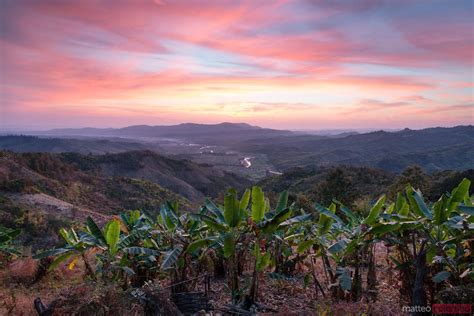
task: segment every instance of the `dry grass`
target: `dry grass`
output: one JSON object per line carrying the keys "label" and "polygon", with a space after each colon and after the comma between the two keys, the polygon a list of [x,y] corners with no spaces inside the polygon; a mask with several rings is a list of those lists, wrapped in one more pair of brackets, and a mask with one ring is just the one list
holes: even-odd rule
{"label": "dry grass", "polygon": [[[29,285],[37,269],[37,263],[31,259],[14,261],[6,270],[0,272],[0,315],[37,315],[32,305],[35,298],[40,297],[45,305],[52,304],[56,306],[54,315],[68,315],[75,313],[86,315],[90,314],[94,311],[105,315],[140,315],[144,313],[140,305],[128,301],[124,292],[119,287],[99,285],[84,281],[82,264],[78,263],[77,267],[71,271],[63,265],[36,284]],[[332,301],[327,290],[325,299],[320,293],[317,295],[312,283],[304,289],[302,278],[297,278],[290,280],[278,280],[267,277],[262,278],[260,285],[260,294],[259,301],[269,308],[278,311],[277,315],[386,315],[401,315],[401,304],[396,283],[387,272],[385,257],[385,248],[379,248],[377,252],[377,260],[378,294],[377,299],[374,303],[364,298],[357,302],[347,301]],[[211,284],[212,291],[210,298],[217,309],[222,308],[226,304],[230,303],[230,295],[225,286],[225,280],[213,280]],[[327,284],[321,264],[318,260],[316,267],[316,272],[321,283],[326,288]],[[309,270],[306,265],[299,265],[298,270],[300,276]],[[242,278],[242,284],[246,283]]]}
{"label": "dry grass", "polygon": [[30,257],[28,258],[15,260],[8,266],[7,273],[10,282],[22,284],[27,284],[33,281],[35,277],[38,267],[38,262]]}

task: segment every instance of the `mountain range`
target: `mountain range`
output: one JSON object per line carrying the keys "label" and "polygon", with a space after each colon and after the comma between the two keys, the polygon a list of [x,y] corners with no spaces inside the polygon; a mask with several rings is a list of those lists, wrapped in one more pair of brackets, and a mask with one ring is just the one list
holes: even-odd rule
{"label": "mountain range", "polygon": [[[411,165],[418,165],[430,172],[448,169],[461,170],[474,167],[474,126],[460,126],[449,128],[431,128],[419,130],[406,129],[392,132],[380,131],[359,134],[345,133],[338,135],[305,135],[289,131],[262,128],[242,123],[224,123],[211,125],[186,123],[172,126],[149,126],[143,125],[114,129],[97,129],[93,128],[53,130],[42,132],[43,136],[56,137],[47,139],[21,138],[16,139],[12,136],[0,137],[0,149],[22,152],[29,151],[96,153],[114,153],[132,150],[142,150],[147,149],[170,155],[179,154],[179,158],[184,158],[200,162],[207,161],[211,164],[219,164],[219,160],[227,159],[230,153],[236,156],[233,167],[225,160],[224,166],[229,165],[228,171],[240,173],[238,161],[246,157],[258,156],[262,164],[254,163],[253,168],[263,165],[267,168],[258,174],[264,175],[269,170],[276,170],[280,172],[297,167],[338,165],[338,164],[373,167],[393,172],[399,172]],[[221,146],[220,154],[215,150],[210,150],[206,153],[199,151],[191,151],[190,145],[207,146]],[[171,138],[182,143],[164,148],[160,142]],[[59,136],[73,138],[83,137],[81,139],[60,139]],[[108,139],[95,139],[99,137]]]}
{"label": "mountain range", "polygon": [[158,126],[138,125],[121,128],[103,128],[55,129],[47,131],[30,133],[35,135],[72,136],[90,136],[113,137],[138,138],[178,138],[202,143],[206,144],[219,145],[243,141],[249,139],[256,139],[295,134],[289,131],[271,129],[254,126],[244,123],[231,123],[225,122],[217,124],[205,124],[185,123],[177,125],[163,126]]}

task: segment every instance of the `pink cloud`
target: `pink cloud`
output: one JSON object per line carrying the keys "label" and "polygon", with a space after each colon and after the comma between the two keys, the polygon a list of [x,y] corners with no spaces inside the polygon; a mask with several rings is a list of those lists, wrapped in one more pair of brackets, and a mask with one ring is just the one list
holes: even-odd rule
{"label": "pink cloud", "polygon": [[[115,1],[111,3],[93,0],[81,2],[47,1],[16,1],[3,4],[0,16],[5,26],[0,32],[1,66],[0,84],[3,108],[8,108],[9,117],[19,113],[25,118],[28,111],[37,111],[53,117],[62,107],[85,117],[116,111],[119,115],[153,113],[150,102],[156,102],[158,111],[165,112],[168,121],[177,120],[173,115],[183,115],[180,109],[170,110],[159,105],[167,103],[180,104],[200,102],[198,108],[215,107],[225,99],[248,97],[241,105],[241,112],[262,113],[272,105],[283,111],[293,106],[294,113],[308,111],[302,104],[319,104],[318,93],[326,98],[324,102],[340,104],[341,94],[352,93],[355,101],[365,94],[364,102],[351,101],[349,105],[359,107],[351,113],[378,112],[389,109],[404,114],[411,106],[434,108],[445,104],[433,101],[432,95],[458,95],[452,89],[473,87],[467,73],[472,67],[472,23],[463,15],[454,23],[438,23],[437,17],[442,17],[444,13],[440,8],[431,9],[434,15],[416,19],[416,6],[407,1],[395,6],[374,1],[365,1],[342,5],[316,1],[309,5],[304,2],[280,1],[269,4],[250,1]],[[287,100],[275,103],[273,99],[255,101],[255,95],[270,91],[286,91],[291,96],[300,93],[314,99],[301,101]],[[451,68],[459,72],[459,78],[443,77]],[[440,20],[449,22],[457,11]],[[213,118],[229,118],[228,111]],[[419,75],[420,69],[435,75]],[[418,113],[429,116],[429,110]],[[337,116],[340,110],[334,110],[332,115]],[[375,100],[394,100],[389,103]],[[465,100],[470,97],[462,91]],[[373,65],[383,66],[374,70]]]}

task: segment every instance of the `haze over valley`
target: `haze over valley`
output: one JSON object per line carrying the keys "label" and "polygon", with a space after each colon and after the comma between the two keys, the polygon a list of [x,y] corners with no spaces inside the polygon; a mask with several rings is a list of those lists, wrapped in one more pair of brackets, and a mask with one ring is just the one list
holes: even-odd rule
{"label": "haze over valley", "polygon": [[421,130],[379,131],[364,133],[344,133],[328,135],[310,135],[289,131],[262,128],[245,124],[222,123],[213,125],[199,124],[183,124],[172,126],[133,126],[117,129],[99,129],[93,128],[49,130],[40,132],[28,132],[37,136],[0,136],[0,148],[18,152],[30,152],[41,151],[54,153],[69,152],[100,154],[142,150],[150,150],[162,155],[166,155],[174,159],[188,159],[199,164],[207,164],[224,171],[232,172],[250,180],[259,180],[271,175],[276,175],[292,168],[309,166],[316,167],[335,165],[354,165],[378,168],[393,172],[399,172],[411,165],[418,165],[429,172],[447,170],[462,170],[474,166],[474,127],[469,125],[450,128],[433,128]]}

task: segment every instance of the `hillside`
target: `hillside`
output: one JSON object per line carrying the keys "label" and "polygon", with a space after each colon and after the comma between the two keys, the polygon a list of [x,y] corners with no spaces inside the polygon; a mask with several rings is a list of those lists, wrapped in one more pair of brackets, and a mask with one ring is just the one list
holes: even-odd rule
{"label": "hillside", "polygon": [[[412,166],[399,173],[393,173],[380,169],[344,165],[324,167],[300,167],[291,169],[280,175],[270,176],[258,183],[267,191],[275,193],[288,190],[295,200],[301,204],[308,200],[316,200],[329,205],[334,198],[357,209],[383,194],[387,194],[388,199],[394,201],[396,192],[403,191],[409,183],[424,192],[424,196],[433,200],[438,199],[442,194],[450,192],[454,184],[465,178],[474,181],[474,169],[469,169],[462,171],[445,171],[429,174],[417,166]],[[312,205],[299,205],[307,207],[312,207]]]}
{"label": "hillside", "polygon": [[267,191],[280,192],[286,190],[295,193],[308,193],[315,189],[320,183],[336,176],[335,172],[340,171],[343,176],[350,180],[352,189],[361,195],[372,194],[375,196],[382,194],[384,190],[391,184],[396,175],[392,173],[383,170],[364,167],[344,166],[336,167],[309,167],[303,168],[301,167],[288,170],[283,175],[277,176],[270,176],[258,183]]}
{"label": "hillside", "polygon": [[75,153],[52,154],[48,153],[16,153],[0,151],[0,222],[8,227],[18,226],[26,231],[21,242],[36,247],[51,246],[57,242],[57,230],[72,221],[84,221],[87,216],[91,216],[100,223],[123,211],[136,209],[143,210],[154,216],[159,213],[161,205],[167,201],[177,201],[183,211],[191,211],[208,196],[215,198],[220,191],[231,186],[238,188],[251,185],[248,181],[231,174],[215,169],[208,165],[201,165],[185,160],[174,160],[149,151],[140,151],[102,155],[83,155]]}
{"label": "hillside", "polygon": [[155,183],[149,181],[119,177],[101,177],[86,173],[71,164],[67,164],[53,154],[39,153],[14,154],[9,152],[0,152],[0,221],[3,225],[22,228],[25,232],[22,237],[24,245],[31,245],[35,247],[50,246],[57,242],[57,232],[59,228],[72,221],[83,221],[87,216],[91,216],[101,223],[105,222],[110,216],[115,215],[121,211],[132,209],[142,209],[153,215],[158,214],[161,204],[167,201],[177,201],[184,210],[191,210],[191,204],[187,199]]}
{"label": "hillside", "polygon": [[158,148],[154,145],[122,140],[100,139],[84,139],[62,138],[43,138],[32,136],[16,136],[11,135],[7,136],[0,136],[0,150],[7,150],[17,152],[47,152],[51,153],[74,152],[85,154],[94,154],[115,153],[133,150],[156,149]]}
{"label": "hillside", "polygon": [[72,153],[66,153],[58,156],[63,162],[77,166],[81,171],[106,177],[122,177],[147,180],[156,183],[193,201],[201,201],[207,196],[215,197],[224,188],[232,187],[240,189],[251,184],[248,180],[227,172],[214,168],[210,165],[206,164],[199,164],[186,160],[172,159],[150,151],[133,151],[124,153],[100,155],[90,155],[86,156]]}
{"label": "hillside", "polygon": [[185,206],[190,203],[178,194],[166,189],[159,185],[150,181],[120,177],[104,177],[95,175],[82,171],[75,166],[62,161],[58,156],[45,153],[35,153],[15,154],[7,152],[0,152],[0,193],[15,199],[19,195],[30,194],[28,195],[40,194],[47,195],[97,213],[106,214],[116,214],[118,210],[145,208],[155,213],[163,201],[175,199],[182,202]]}

